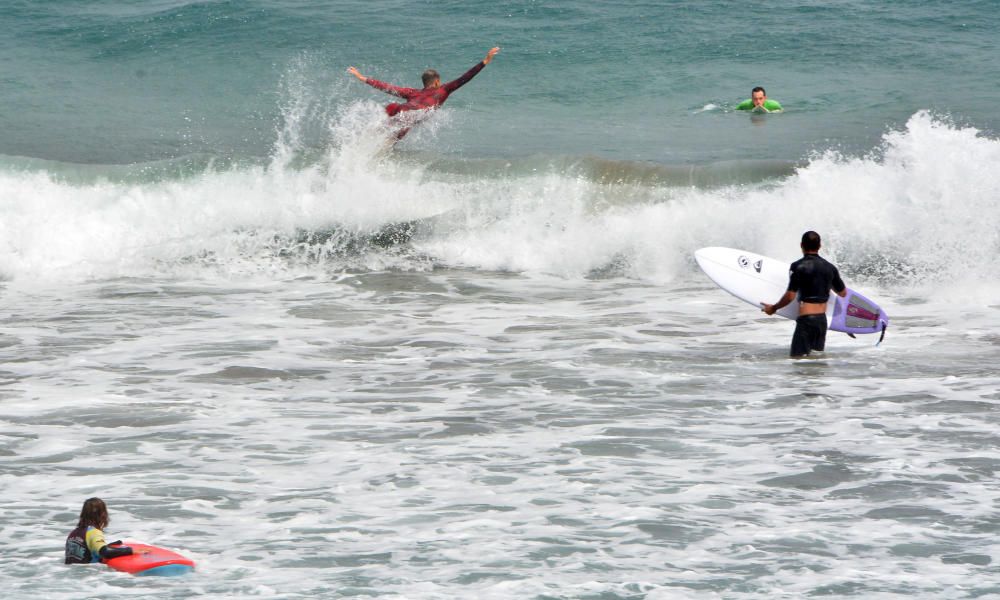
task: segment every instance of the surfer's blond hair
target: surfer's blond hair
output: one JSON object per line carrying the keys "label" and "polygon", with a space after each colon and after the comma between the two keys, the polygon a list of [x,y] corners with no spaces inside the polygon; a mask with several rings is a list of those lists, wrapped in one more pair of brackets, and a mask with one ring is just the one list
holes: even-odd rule
{"label": "surfer's blond hair", "polygon": [[440,79],[440,75],[436,70],[432,69],[426,69],[421,76],[424,87],[426,87],[435,81]]}

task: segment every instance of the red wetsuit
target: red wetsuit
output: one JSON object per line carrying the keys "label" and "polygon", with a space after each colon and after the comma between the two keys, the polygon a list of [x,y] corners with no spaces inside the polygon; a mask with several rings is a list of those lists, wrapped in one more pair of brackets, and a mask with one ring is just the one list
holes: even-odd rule
{"label": "red wetsuit", "polygon": [[[468,82],[486,66],[484,62],[480,61],[459,78],[435,88],[426,88],[422,89],[401,87],[370,78],[365,81],[368,85],[385,92],[405,99],[406,103],[392,103],[385,107],[387,114],[391,117],[405,111],[432,109],[441,105],[446,101],[450,94]],[[408,133],[409,126],[395,134],[398,140]]]}

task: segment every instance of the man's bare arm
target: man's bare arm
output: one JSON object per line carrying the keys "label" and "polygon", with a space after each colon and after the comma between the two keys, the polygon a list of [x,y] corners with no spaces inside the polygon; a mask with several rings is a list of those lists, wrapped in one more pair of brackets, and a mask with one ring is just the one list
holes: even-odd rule
{"label": "man's bare arm", "polygon": [[785,293],[777,303],[773,304],[769,304],[761,302],[762,307],[762,311],[769,315],[773,315],[777,311],[791,303],[796,298],[796,292],[790,290],[785,292]]}

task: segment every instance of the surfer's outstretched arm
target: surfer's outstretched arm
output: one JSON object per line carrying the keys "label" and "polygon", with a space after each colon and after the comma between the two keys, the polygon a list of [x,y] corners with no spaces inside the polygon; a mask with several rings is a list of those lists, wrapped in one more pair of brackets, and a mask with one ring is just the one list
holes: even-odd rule
{"label": "surfer's outstretched arm", "polygon": [[362,82],[382,91],[405,99],[409,99],[414,94],[418,91],[414,88],[409,88],[397,86],[364,76],[356,68],[352,66],[348,68],[348,73],[354,76]]}
{"label": "surfer's outstretched arm", "polygon": [[453,92],[470,81],[474,77],[488,64],[492,61],[494,56],[500,51],[500,47],[494,47],[488,51],[486,57],[457,79],[447,83],[442,86],[449,93]]}
{"label": "surfer's outstretched arm", "polygon": [[347,71],[352,75],[364,83],[367,83],[368,78],[360,73],[354,66],[350,66]]}

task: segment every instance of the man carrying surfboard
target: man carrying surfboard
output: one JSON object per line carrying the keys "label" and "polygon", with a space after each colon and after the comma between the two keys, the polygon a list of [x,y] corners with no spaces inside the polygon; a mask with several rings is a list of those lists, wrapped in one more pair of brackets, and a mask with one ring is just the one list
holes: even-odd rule
{"label": "man carrying surfboard", "polygon": [[828,326],[826,311],[831,289],[842,297],[846,297],[847,289],[836,267],[818,255],[821,245],[820,235],[814,231],[807,231],[802,235],[800,247],[803,253],[803,258],[791,264],[789,272],[789,281],[787,289],[783,296],[774,304],[761,303],[763,312],[771,315],[798,298],[800,303],[796,326],[792,339],[790,353],[791,357],[805,357],[812,351],[823,351],[825,347],[825,339]]}
{"label": "man carrying surfboard", "polygon": [[[389,117],[394,117],[405,111],[424,110],[437,108],[445,102],[451,93],[470,81],[474,77],[487,65],[491,62],[495,55],[500,51],[500,47],[494,47],[488,51],[484,59],[474,66],[459,78],[442,85],[438,71],[431,69],[426,70],[422,75],[423,89],[400,87],[364,76],[354,66],[348,67],[348,73],[354,76],[361,81],[377,89],[404,99],[406,103],[392,103],[384,107]],[[402,139],[408,132],[413,123],[394,134],[397,140]]]}

